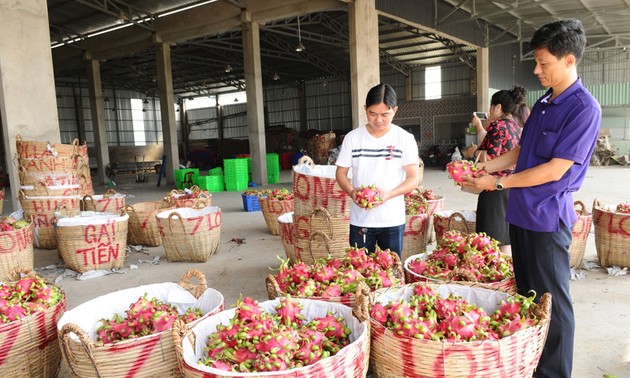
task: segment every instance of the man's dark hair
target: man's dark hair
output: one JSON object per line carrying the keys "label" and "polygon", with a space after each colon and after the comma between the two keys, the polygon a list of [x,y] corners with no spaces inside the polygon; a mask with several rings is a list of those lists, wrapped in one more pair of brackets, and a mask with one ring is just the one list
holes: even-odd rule
{"label": "man's dark hair", "polygon": [[366,97],[366,102],[365,106],[368,107],[378,104],[383,103],[389,107],[389,108],[393,108],[397,106],[397,96],[395,90],[388,84],[384,84],[382,83],[370,89]]}
{"label": "man's dark hair", "polygon": [[575,56],[578,64],[581,61],[586,44],[586,36],[584,28],[580,20],[574,19],[566,19],[547,24],[538,29],[534,34],[529,44],[530,48],[534,50],[542,48],[546,48],[551,54],[558,58],[571,54]]}

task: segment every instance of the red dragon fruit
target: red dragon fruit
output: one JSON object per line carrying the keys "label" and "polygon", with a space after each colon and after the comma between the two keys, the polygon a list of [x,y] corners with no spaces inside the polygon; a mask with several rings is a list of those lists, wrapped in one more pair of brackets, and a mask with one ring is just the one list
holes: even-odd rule
{"label": "red dragon fruit", "polygon": [[45,310],[58,304],[63,298],[63,293],[58,287],[47,284],[42,277],[36,276],[31,277],[24,277],[13,283],[0,284],[0,323],[8,323],[25,318],[34,313]]}
{"label": "red dragon fruit", "polygon": [[382,201],[379,195],[378,190],[375,185],[370,185],[368,186],[362,185],[358,191],[357,189],[356,195],[356,199],[359,205],[364,208],[372,208],[376,202]]}
{"label": "red dragon fruit", "polygon": [[305,317],[301,314],[302,306],[298,301],[291,300],[290,296],[286,297],[281,297],[279,300],[280,302],[278,306],[276,306],[276,315],[280,317],[280,322],[287,326],[294,325],[301,326]]}
{"label": "red dragon fruit", "polygon": [[482,170],[478,168],[476,164],[466,160],[463,161],[457,160],[447,163],[446,168],[451,178],[457,183],[461,183],[464,181],[464,177],[469,177],[476,178]]}
{"label": "red dragon fruit", "polygon": [[189,307],[183,315],[181,315],[181,319],[186,323],[190,323],[202,317],[203,313],[200,308],[196,307]]}
{"label": "red dragon fruit", "polygon": [[619,204],[618,204],[616,208],[616,212],[626,214],[630,214],[630,202],[624,202]]}

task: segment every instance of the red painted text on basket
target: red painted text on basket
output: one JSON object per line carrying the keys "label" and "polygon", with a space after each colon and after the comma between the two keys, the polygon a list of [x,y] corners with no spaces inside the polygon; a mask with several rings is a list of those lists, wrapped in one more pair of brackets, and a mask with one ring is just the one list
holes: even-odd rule
{"label": "red painted text on basket", "polygon": [[206,214],[202,216],[196,217],[186,218],[190,221],[196,222],[193,228],[189,235],[195,235],[205,220],[207,220],[207,227],[208,225],[207,231],[210,231],[220,227],[222,214],[221,212],[211,212],[213,213]]}
{"label": "red painted text on basket", "polygon": [[15,232],[3,233],[0,237],[2,241],[0,244],[0,254],[8,253],[12,253],[16,250],[24,250],[30,243],[33,237],[32,232],[32,228],[24,228],[19,231]]}
{"label": "red painted text on basket", "polygon": [[5,334],[3,331],[4,341],[0,347],[0,367],[4,364],[6,358],[11,351],[14,344],[18,336],[21,327],[23,323],[21,322],[15,322],[9,329]]}
{"label": "red painted text on basket", "polygon": [[412,217],[408,223],[410,227],[406,227],[404,232],[404,236],[418,235],[426,233],[428,227],[429,219],[425,214],[419,214]]}
{"label": "red painted text on basket", "polygon": [[[619,234],[627,236],[630,236],[630,222],[625,226],[626,221],[630,220],[630,217],[624,216],[618,217],[614,217],[609,213],[600,211],[595,213],[594,214],[594,223],[598,224],[601,220],[602,216],[606,215],[608,219],[607,230],[608,234]],[[614,221],[617,220],[617,222]]]}
{"label": "red painted text on basket", "polygon": [[589,233],[590,229],[590,227],[586,227],[586,220],[582,218],[578,218],[574,224],[572,231],[572,235],[573,239],[579,238],[581,239],[585,237]]}
{"label": "red painted text on basket", "polygon": [[[25,164],[21,165],[25,168],[30,171],[50,172],[63,170],[65,168],[61,162],[61,160],[53,159],[27,159],[29,160],[24,160]],[[72,169],[77,169],[76,160],[75,159],[72,164]]]}
{"label": "red painted text on basket", "polygon": [[36,313],[37,320],[37,330],[39,334],[39,338],[40,342],[38,346],[40,350],[43,349],[52,342],[57,340],[58,334],[56,331],[56,327],[51,327],[47,325],[52,324],[57,324],[58,320],[65,310],[65,305],[61,306],[57,306],[54,310],[52,316],[48,320],[45,312]]}
{"label": "red painted text on basket", "polygon": [[111,221],[104,224],[98,225],[89,225],[85,226],[84,233],[84,241],[89,244],[97,243],[102,244],[110,244],[117,240],[116,233],[116,221]]}
{"label": "red painted text on basket", "polygon": [[67,203],[69,208],[79,208],[79,198],[64,198],[62,199],[55,199],[37,200],[33,200],[32,203],[33,211],[37,213],[44,212],[50,212],[55,211],[59,204],[63,202]]}
{"label": "red painted text on basket", "polygon": [[[341,213],[345,213],[350,198],[342,189],[335,185],[337,181],[330,179],[321,180],[323,178],[315,176],[311,177],[312,181],[312,188],[311,185],[311,181],[304,175],[298,175],[294,187],[294,196],[303,201],[311,199],[321,199],[321,205],[319,202],[318,205],[327,208],[331,199],[340,201],[341,205]],[[299,181],[304,181],[304,191],[299,191],[302,189]]]}
{"label": "red painted text on basket", "polygon": [[83,262],[85,266],[98,265],[103,265],[109,263],[109,262],[118,258],[120,250],[120,244],[112,245],[105,245],[99,244],[98,246],[89,248],[79,249],[75,252],[78,254],[83,254]]}

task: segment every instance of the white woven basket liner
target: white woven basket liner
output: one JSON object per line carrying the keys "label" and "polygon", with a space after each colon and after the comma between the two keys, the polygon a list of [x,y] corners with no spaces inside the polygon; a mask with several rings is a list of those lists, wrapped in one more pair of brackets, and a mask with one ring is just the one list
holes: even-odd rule
{"label": "white woven basket liner", "polygon": [[[57,324],[58,331],[67,323],[75,324],[84,330],[92,340],[97,341],[96,330],[101,324],[101,319],[110,319],[117,313],[124,316],[124,311],[128,309],[130,305],[146,293],[148,301],[154,297],[176,306],[179,313],[183,314],[189,307],[198,307],[205,314],[215,311],[224,303],[223,295],[215,289],[207,288],[198,300],[189,292],[176,283],[168,282],[140,286],[117,291],[98,297],[83,303],[69,311],[65,312]],[[78,340],[75,333],[69,334],[74,340]]]}
{"label": "white woven basket liner", "polygon": [[[196,341],[195,350],[192,349],[191,343],[187,342],[183,342],[183,352],[184,362],[198,370],[224,376],[253,377],[278,375],[279,372],[270,372],[238,373],[225,371],[198,364],[198,360],[204,355],[204,349],[207,345],[208,336],[215,331],[217,324],[229,324],[229,321],[234,317],[235,309],[233,308],[209,317],[201,321],[192,328],[192,332],[196,335]],[[295,298],[305,307],[301,312],[306,318],[306,323],[316,317],[322,317],[326,316],[328,311],[333,311],[336,317],[343,316],[351,333],[349,337],[351,344],[343,348],[334,357],[343,357],[344,351],[348,346],[353,345],[363,340],[369,336],[368,328],[356,318],[353,317],[351,308],[341,304],[316,300],[302,299]],[[275,314],[275,308],[280,302],[278,298],[277,300],[266,301],[259,304],[262,309]],[[296,377],[300,377],[300,371],[307,368],[306,367],[284,370],[280,373],[285,374],[294,372]]]}
{"label": "white woven basket liner", "polygon": [[294,212],[288,212],[283,214],[278,217],[278,222],[281,223],[293,223],[293,216]]}
{"label": "white woven basket liner", "polygon": [[171,213],[177,212],[182,218],[190,218],[197,217],[213,213],[220,211],[220,208],[216,206],[209,206],[199,209],[189,208],[187,207],[171,209],[158,213],[157,217],[161,219],[168,219]]}
{"label": "white woven basket liner", "polygon": [[301,174],[312,176],[322,177],[327,178],[336,178],[336,172],[337,166],[333,165],[316,165],[312,166],[305,164],[301,164],[293,167],[294,171]]}
{"label": "white woven basket liner", "polygon": [[[76,184],[78,185],[54,185],[44,187],[50,190],[56,190],[71,189],[75,189],[79,188],[80,185]],[[21,189],[26,190],[34,190],[34,189],[39,186],[31,185],[23,185],[25,186],[20,186]]]}
{"label": "white woven basket liner", "polygon": [[70,217],[62,217],[58,219],[57,223],[57,227],[65,227],[87,225],[95,225],[106,224],[110,221],[113,220],[117,222],[123,221],[127,221],[129,217],[128,214],[121,215],[113,213],[106,213],[90,211],[84,211],[80,212],[78,216]]}
{"label": "white woven basket liner", "polygon": [[65,200],[74,199],[81,200],[82,196],[78,195],[68,196],[30,196],[26,195],[24,198],[28,200],[39,200],[54,199]]}
{"label": "white woven basket liner", "polygon": [[[119,193],[115,193],[117,194],[108,195],[107,199],[112,198],[122,198],[126,197],[126,194]],[[97,194],[93,195],[91,195],[92,199],[96,201],[105,199],[104,194],[95,195]]]}
{"label": "white woven basket liner", "polygon": [[[505,300],[510,296],[507,293],[495,290],[491,290],[480,288],[474,288],[470,286],[464,285],[442,284],[433,290],[443,298],[447,298],[452,293],[465,299],[468,303],[476,305],[484,310],[488,314],[493,314],[496,310],[500,308],[500,301]],[[374,301],[385,305],[390,302],[402,299],[408,299],[413,293],[414,285],[407,285],[401,288],[390,288],[378,290],[374,294]]]}
{"label": "white woven basket liner", "polygon": [[442,211],[436,212],[435,215],[445,218],[446,218],[450,217],[453,213],[457,212],[461,214],[464,217],[466,221],[471,222],[475,222],[476,220],[476,214],[474,210],[462,210],[458,211],[450,210],[444,210]]}

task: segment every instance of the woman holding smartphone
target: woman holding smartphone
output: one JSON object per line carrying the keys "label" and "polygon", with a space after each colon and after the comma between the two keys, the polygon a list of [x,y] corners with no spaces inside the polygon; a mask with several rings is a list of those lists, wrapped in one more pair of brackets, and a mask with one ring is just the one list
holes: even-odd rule
{"label": "woman holding smartphone", "polygon": [[[487,114],[488,124],[486,130],[482,127],[480,118],[474,112],[472,121],[479,130],[483,130],[483,138],[478,149],[474,153],[476,159],[481,162],[495,158],[518,146],[522,128],[530,111],[525,102],[527,90],[521,86],[516,86],[512,89],[498,91],[492,96],[489,110]],[[511,253],[508,223],[505,220],[509,190],[496,190],[492,191],[483,191],[479,194],[477,207],[476,226],[476,232],[484,232],[500,242],[500,248],[503,253]],[[513,168],[496,172],[491,174],[500,177],[511,173]]]}

